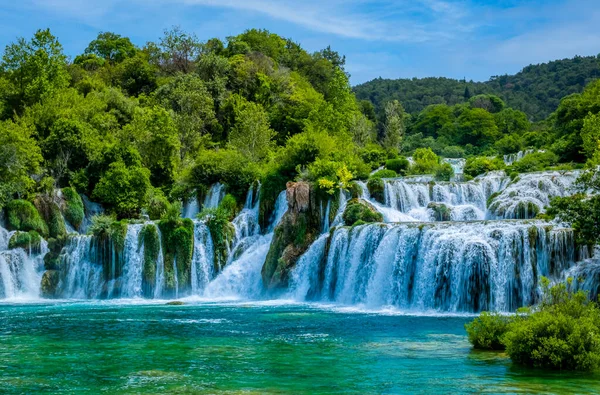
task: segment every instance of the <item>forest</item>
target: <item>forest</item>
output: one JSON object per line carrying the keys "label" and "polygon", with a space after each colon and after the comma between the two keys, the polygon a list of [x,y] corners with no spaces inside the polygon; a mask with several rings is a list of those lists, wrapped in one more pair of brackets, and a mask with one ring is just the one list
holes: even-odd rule
{"label": "forest", "polygon": [[400,100],[408,113],[415,114],[432,104],[443,104],[452,105],[467,102],[472,96],[480,94],[494,94],[503,99],[510,107],[524,112],[531,121],[541,121],[555,111],[563,97],[576,93],[581,93],[587,84],[600,76],[598,56],[577,56],[571,59],[564,59],[536,65],[529,65],[515,75],[492,76],[487,82],[478,82],[435,77],[428,78],[398,79],[394,80],[378,78],[354,87],[354,91],[359,99],[371,101],[378,110],[389,100]]}
{"label": "forest", "polygon": [[[224,41],[214,38],[202,43],[195,35],[175,27],[165,32],[158,42],[150,42],[141,48],[116,33],[102,32],[73,60],[67,58],[58,39],[48,30],[38,30],[31,39],[20,38],[5,48],[0,67],[0,161],[0,208],[6,209],[12,228],[38,231],[56,238],[66,232],[45,230],[43,226],[23,226],[23,210],[39,211],[46,222],[52,223],[53,197],[61,189],[64,196],[82,194],[104,206],[114,219],[175,217],[180,203],[206,194],[210,186],[219,181],[227,187],[229,210],[225,210],[221,223],[232,219],[242,206],[247,191],[257,180],[261,182],[260,215],[263,225],[273,210],[276,197],[289,181],[306,180],[325,196],[334,194],[338,188],[350,188],[352,180],[369,180],[369,187],[377,188],[379,178],[412,174],[435,174],[438,180],[450,180],[453,170],[442,158],[467,158],[464,177],[471,178],[488,171],[506,169],[501,156],[529,149],[530,153],[505,170],[510,174],[548,169],[569,169],[598,164],[600,128],[600,82],[591,82],[583,92],[565,96],[547,119],[532,124],[527,113],[511,107],[500,97],[489,93],[476,94],[476,89],[453,104],[430,104],[417,112],[406,110],[404,101],[392,100],[382,103],[357,99],[350,86],[344,57],[329,47],[310,54],[293,41],[264,30],[252,29]],[[526,81],[532,73],[544,75],[538,82],[547,81],[554,72],[559,81],[587,70],[591,76],[597,65],[594,57],[530,67],[510,80]],[[561,206],[564,211],[570,207],[570,200]],[[357,87],[358,98],[363,87]]]}

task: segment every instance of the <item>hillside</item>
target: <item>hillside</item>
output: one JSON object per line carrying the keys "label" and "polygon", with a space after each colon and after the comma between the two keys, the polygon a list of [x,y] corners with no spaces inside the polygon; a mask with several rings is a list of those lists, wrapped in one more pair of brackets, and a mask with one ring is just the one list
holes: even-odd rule
{"label": "hillside", "polygon": [[564,59],[542,64],[528,66],[515,75],[492,76],[488,82],[475,82],[445,78],[401,79],[394,80],[378,78],[353,88],[358,99],[371,101],[378,112],[383,104],[391,100],[400,100],[406,111],[412,114],[418,113],[430,104],[440,104],[455,105],[463,102],[471,96],[479,94],[495,94],[501,97],[509,107],[525,112],[532,121],[543,120],[557,108],[561,98],[574,93],[580,93],[589,82],[600,76],[600,64],[597,56],[579,57]]}

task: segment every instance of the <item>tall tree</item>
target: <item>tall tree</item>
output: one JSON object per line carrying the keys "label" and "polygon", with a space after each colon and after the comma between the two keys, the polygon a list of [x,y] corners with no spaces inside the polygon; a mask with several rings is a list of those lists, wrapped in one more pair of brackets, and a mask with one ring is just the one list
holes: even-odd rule
{"label": "tall tree", "polygon": [[405,114],[404,109],[400,102],[396,100],[394,100],[387,103],[385,107],[385,118],[383,142],[384,147],[390,149],[397,150],[399,147],[403,137],[405,129]]}
{"label": "tall tree", "polygon": [[111,63],[118,63],[123,61],[136,55],[137,50],[135,46],[131,43],[130,39],[111,32],[100,32],[96,39],[91,42],[85,50],[85,54],[93,54]]}
{"label": "tall tree", "polygon": [[230,133],[230,145],[237,149],[250,159],[256,161],[264,159],[270,151],[273,145],[274,131],[270,128],[267,114],[260,104],[249,102],[239,96],[234,98],[235,124]]}
{"label": "tall tree", "polygon": [[20,112],[24,106],[33,104],[40,101],[42,97],[56,90],[68,86],[70,77],[66,68],[66,58],[61,45],[55,37],[51,34],[49,29],[37,31],[31,40],[27,41],[23,38],[19,38],[17,42],[11,44],[6,47],[0,66],[0,70],[4,72],[11,85],[12,94],[9,101],[15,111]]}

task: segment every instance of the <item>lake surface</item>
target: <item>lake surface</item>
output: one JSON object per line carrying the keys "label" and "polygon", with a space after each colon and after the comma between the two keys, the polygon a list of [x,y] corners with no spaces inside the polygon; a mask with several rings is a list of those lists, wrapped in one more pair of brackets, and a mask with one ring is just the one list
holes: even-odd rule
{"label": "lake surface", "polygon": [[169,306],[160,301],[149,305],[147,301],[83,302],[0,304],[0,393],[143,393],[288,394],[330,394],[345,393],[368,394],[436,393],[440,394],[479,393],[600,393],[600,376],[574,373],[550,373],[512,367],[506,355],[471,351],[463,326],[471,318],[456,316],[413,316],[390,312],[370,313],[330,306],[276,302],[238,303],[233,302],[209,303],[191,302],[182,306]]}

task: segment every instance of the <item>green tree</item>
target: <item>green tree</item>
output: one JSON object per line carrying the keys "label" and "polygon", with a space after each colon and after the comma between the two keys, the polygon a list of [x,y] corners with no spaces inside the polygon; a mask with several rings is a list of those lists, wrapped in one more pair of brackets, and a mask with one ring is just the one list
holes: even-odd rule
{"label": "green tree", "polygon": [[253,161],[258,161],[265,158],[270,153],[273,143],[274,131],[270,128],[267,115],[263,108],[258,104],[249,102],[239,96],[234,99],[235,124],[230,133],[229,140],[230,145],[238,150]]}
{"label": "green tree", "polygon": [[211,132],[215,127],[217,122],[214,109],[214,102],[204,83],[198,76],[191,74],[179,75],[164,85],[159,88],[156,92],[157,99],[161,102],[163,106],[174,111],[174,119],[179,132],[180,148],[180,159],[183,160],[189,155],[194,155],[201,147],[203,141],[203,137]]}
{"label": "green tree", "polygon": [[195,34],[186,33],[179,26],[175,26],[170,29],[165,30],[163,36],[160,40],[161,58],[160,66],[165,72],[173,74],[178,72],[189,73],[193,71],[195,67],[195,62],[201,52],[202,46]]}
{"label": "green tree", "polygon": [[492,114],[481,108],[465,109],[458,118],[458,122],[459,144],[465,144],[470,143],[477,146],[482,147],[492,144],[501,137]]}
{"label": "green tree", "polygon": [[10,104],[14,110],[20,113],[24,106],[38,102],[44,97],[59,89],[68,86],[70,78],[66,68],[66,57],[63,53],[62,46],[54,36],[47,30],[38,30],[29,42],[20,37],[16,43],[8,45],[5,49],[0,68],[10,83],[11,93],[8,98]]}
{"label": "green tree", "polygon": [[117,214],[119,218],[130,218],[135,217],[140,213],[141,209],[146,203],[151,186],[149,178],[151,172],[145,168],[137,166],[128,167],[122,161],[111,163],[108,170],[100,179],[93,192],[93,198],[98,200],[113,210]]}
{"label": "green tree", "polygon": [[[100,32],[95,40],[93,40],[83,52],[87,55],[95,55],[110,63],[119,63],[136,55],[137,49],[131,42],[129,38],[110,32]],[[78,57],[75,60],[77,64],[79,58],[79,62],[83,62],[83,58]]]}
{"label": "green tree", "polygon": [[178,166],[180,162],[180,143],[176,126],[170,113],[162,107],[156,106],[149,108],[138,108],[134,115],[132,122],[123,129],[123,136],[137,146],[142,158],[142,164],[150,170],[152,185],[161,187],[170,185],[174,181]]}
{"label": "green tree", "polygon": [[43,160],[40,149],[31,135],[31,130],[27,127],[8,120],[0,123],[0,163],[3,163],[0,167],[0,210],[15,196],[21,198],[31,192],[36,183],[31,176],[38,174],[40,170],[40,165]]}
{"label": "green tree", "polygon": [[596,163],[598,160],[598,152],[600,149],[600,114],[595,114],[589,113],[584,119],[583,126],[581,132],[581,136],[583,143],[583,148],[588,159],[596,159]]}
{"label": "green tree", "polygon": [[402,105],[396,100],[388,102],[385,107],[385,119],[383,141],[384,147],[394,150],[398,150],[404,134],[405,126],[405,114]]}

